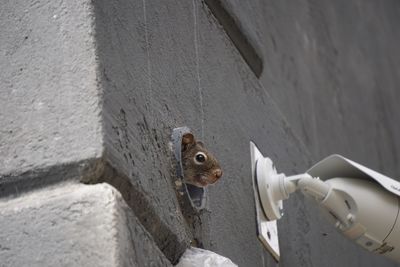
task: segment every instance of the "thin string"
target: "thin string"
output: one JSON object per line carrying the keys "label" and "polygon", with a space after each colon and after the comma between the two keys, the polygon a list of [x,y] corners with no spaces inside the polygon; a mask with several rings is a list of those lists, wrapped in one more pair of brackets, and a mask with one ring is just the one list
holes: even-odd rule
{"label": "thin string", "polygon": [[195,50],[196,70],[197,74],[198,90],[199,99],[200,103],[201,119],[200,124],[201,122],[201,138],[204,139],[204,118],[203,97],[203,91],[201,85],[200,71],[199,60],[199,51],[198,36],[197,15],[197,8],[195,0],[192,0],[193,4],[194,24],[194,44]]}

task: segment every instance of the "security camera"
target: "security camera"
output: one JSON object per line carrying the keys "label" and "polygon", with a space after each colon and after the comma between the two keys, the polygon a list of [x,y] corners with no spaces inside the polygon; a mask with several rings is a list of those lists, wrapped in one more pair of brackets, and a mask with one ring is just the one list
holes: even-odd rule
{"label": "security camera", "polygon": [[263,156],[252,142],[250,145],[252,157],[252,174],[260,205],[267,221],[279,220],[283,214],[283,200],[288,199],[291,193],[299,191],[315,200],[329,219],[341,233],[369,251],[384,255],[400,263],[400,220],[399,216],[400,204],[400,183],[386,176],[339,155],[332,155],[324,159],[313,166],[303,174],[288,176],[282,173],[277,173],[272,161],[267,157]]}

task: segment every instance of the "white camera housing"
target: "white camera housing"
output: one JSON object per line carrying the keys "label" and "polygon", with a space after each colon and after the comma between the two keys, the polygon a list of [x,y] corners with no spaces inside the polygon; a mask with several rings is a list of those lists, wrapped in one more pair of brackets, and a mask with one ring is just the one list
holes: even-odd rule
{"label": "white camera housing", "polygon": [[[290,194],[298,190],[315,200],[340,232],[369,251],[384,255],[400,263],[400,220],[399,216],[400,206],[400,186],[399,182],[339,155],[332,155],[319,162],[309,169],[306,173],[287,177],[283,174],[278,174],[269,158],[259,157],[260,153],[253,143],[251,143],[253,176],[263,212],[268,221],[278,220],[283,214],[283,208],[282,201],[289,198]],[[255,152],[259,153],[257,158],[253,156]],[[272,254],[279,254],[279,249]]]}
{"label": "white camera housing", "polygon": [[[337,202],[344,203],[348,210],[341,214],[335,214],[343,209],[335,206],[339,203],[334,203],[332,207],[326,202],[330,199],[329,195],[319,204],[326,209],[336,221],[335,223],[339,230],[346,236],[371,252],[375,252],[386,256],[400,262],[400,220],[399,216],[400,204],[400,184],[399,182],[379,173],[364,166],[339,155],[331,155],[318,163],[308,170],[307,173],[314,177],[318,177],[330,186],[332,192],[336,192],[338,196]],[[335,216],[340,216],[345,217],[348,221],[341,222],[340,218],[335,218]]]}

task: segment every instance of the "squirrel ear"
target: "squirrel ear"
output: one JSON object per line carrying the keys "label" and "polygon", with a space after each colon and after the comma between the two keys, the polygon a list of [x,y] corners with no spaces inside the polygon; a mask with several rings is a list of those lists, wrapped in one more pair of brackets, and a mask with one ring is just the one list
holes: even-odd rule
{"label": "squirrel ear", "polygon": [[193,144],[195,144],[195,140],[193,134],[189,133],[187,133],[183,135],[182,140],[182,144],[185,150],[188,146],[189,146]]}

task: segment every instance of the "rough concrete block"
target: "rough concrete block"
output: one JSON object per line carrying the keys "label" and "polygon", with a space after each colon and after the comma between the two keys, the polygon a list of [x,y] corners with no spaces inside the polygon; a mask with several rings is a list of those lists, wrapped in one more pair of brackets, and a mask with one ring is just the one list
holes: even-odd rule
{"label": "rough concrete block", "polygon": [[120,193],[107,184],[87,185],[67,183],[60,186],[38,190],[21,196],[17,198],[1,199],[0,204],[0,266],[158,266],[172,266],[154,243],[152,238],[142,226],[122,199]]}
{"label": "rough concrete block", "polygon": [[84,159],[101,157],[103,149],[102,140],[100,91],[97,85],[96,75],[97,67],[95,56],[95,42],[93,36],[93,15],[91,1],[85,0],[59,1],[46,0],[32,1],[18,1],[1,1],[0,18],[0,93],[0,183],[2,174],[18,174],[34,169],[82,161]]}

